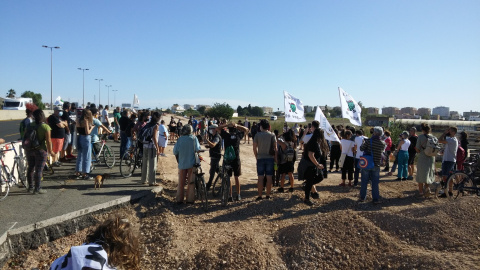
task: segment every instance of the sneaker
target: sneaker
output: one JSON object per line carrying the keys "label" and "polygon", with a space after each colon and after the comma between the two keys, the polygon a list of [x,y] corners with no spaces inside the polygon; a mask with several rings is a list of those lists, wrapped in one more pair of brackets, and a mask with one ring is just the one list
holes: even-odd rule
{"label": "sneaker", "polygon": [[397,176],[396,181],[401,181],[402,180],[399,176],[398,178]]}
{"label": "sneaker", "polygon": [[237,194],[236,199],[238,201],[242,200],[241,199],[241,195],[239,194]]}
{"label": "sneaker", "polygon": [[70,155],[65,156],[69,159],[76,159],[76,156],[70,154]]}
{"label": "sneaker", "polygon": [[45,194],[48,192],[46,190],[39,188],[41,189],[35,189],[33,192],[33,194]]}
{"label": "sneaker", "polygon": [[63,166],[62,165],[62,163],[58,161],[55,162],[51,165],[57,167]]}
{"label": "sneaker", "polygon": [[408,179],[404,177],[400,179],[402,180],[403,181],[407,180]]}
{"label": "sneaker", "polygon": [[309,200],[304,200],[304,203],[309,206],[313,206],[314,205],[312,201],[308,199]]}
{"label": "sneaker", "polygon": [[89,175],[86,175],[81,179],[86,180],[93,180],[93,177]]}
{"label": "sneaker", "polygon": [[317,192],[311,192],[311,197],[314,199],[319,199],[319,193]]}
{"label": "sneaker", "polygon": [[233,202],[233,197],[230,196],[228,199],[228,202]]}
{"label": "sneaker", "polygon": [[289,188],[289,192],[292,192],[290,193],[294,192],[294,188]]}
{"label": "sneaker", "polygon": [[277,192],[282,193],[284,192],[284,188],[282,187],[281,187],[277,189]]}
{"label": "sneaker", "polygon": [[409,176],[405,179],[408,180],[413,180],[413,176]]}
{"label": "sneaker", "polygon": [[256,201],[259,201],[264,199],[260,196],[256,198]]}

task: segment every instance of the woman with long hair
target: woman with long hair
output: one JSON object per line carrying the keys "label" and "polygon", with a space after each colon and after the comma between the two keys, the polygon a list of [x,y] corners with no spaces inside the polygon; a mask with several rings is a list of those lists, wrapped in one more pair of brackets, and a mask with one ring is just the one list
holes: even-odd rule
{"label": "woman with long hair", "polygon": [[131,223],[127,219],[116,216],[105,221],[100,225],[91,233],[87,235],[83,245],[79,246],[72,246],[67,254],[55,260],[50,267],[50,269],[102,269],[106,270],[123,269],[130,269],[135,270],[140,269],[140,260],[141,254],[138,234]]}
{"label": "woman with long hair", "polygon": [[302,159],[306,160],[306,167],[304,173],[304,177],[306,181],[305,186],[305,196],[304,203],[310,206],[314,204],[310,201],[310,194],[313,186],[323,180],[323,169],[325,168],[326,160],[329,150],[328,146],[324,137],[323,131],[318,128],[313,131],[312,136],[306,145],[303,154]]}
{"label": "woman with long hair", "polygon": [[92,112],[88,109],[84,109],[81,116],[80,120],[76,122],[76,127],[78,135],[77,140],[77,152],[78,150],[76,165],[76,175],[77,179],[91,180],[94,177],[89,176],[91,164],[91,155],[92,149],[91,138],[90,134],[94,127],[93,122],[93,117]]}
{"label": "woman with long hair", "polygon": [[27,152],[27,173],[28,191],[37,194],[43,194],[47,192],[43,189],[41,189],[41,181],[43,174],[43,170],[45,166],[47,159],[47,154],[53,155],[52,145],[51,138],[51,129],[49,125],[45,123],[46,119],[44,113],[41,109],[36,109],[33,113],[34,122],[30,124],[30,128],[35,128],[37,131],[37,137],[40,144],[39,149],[32,150]]}

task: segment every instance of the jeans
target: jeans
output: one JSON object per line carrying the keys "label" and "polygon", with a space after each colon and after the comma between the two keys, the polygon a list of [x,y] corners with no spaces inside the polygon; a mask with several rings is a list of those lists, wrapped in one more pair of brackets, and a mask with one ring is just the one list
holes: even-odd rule
{"label": "jeans", "polygon": [[157,162],[157,153],[155,148],[144,148],[143,150],[142,163],[142,174],[141,179],[142,183],[144,183],[155,184],[156,182],[155,178],[156,174]]}
{"label": "jeans", "polygon": [[359,176],[362,169],[358,167],[358,165],[359,159],[355,158],[354,169],[354,184],[355,186],[358,185]]}
{"label": "jeans", "polygon": [[407,151],[404,151],[402,150],[398,152],[398,157],[397,155],[398,161],[398,173],[397,177],[400,178],[404,178],[408,177],[408,163],[409,155]]}
{"label": "jeans", "polygon": [[274,174],[274,158],[264,158],[262,159],[257,159],[257,175],[260,176],[266,175],[267,176],[273,176]]}
{"label": "jeans", "polygon": [[120,149],[120,157],[123,158],[124,153],[129,149],[131,141],[131,140],[129,136],[128,138],[125,131],[121,131],[120,134],[121,138]]}
{"label": "jeans", "polygon": [[39,190],[41,186],[41,181],[44,167],[47,161],[47,153],[44,149],[35,150],[27,153],[27,180],[29,188],[33,188],[33,181],[34,183],[34,189]]}
{"label": "jeans", "polygon": [[367,192],[367,188],[369,181],[371,181],[372,193],[373,202],[374,201],[378,201],[380,196],[379,193],[379,183],[380,171],[380,167],[375,166],[374,168],[370,169],[362,169],[361,178],[360,200],[366,200]]}
{"label": "jeans", "polygon": [[78,172],[86,174],[90,173],[90,172],[92,153],[91,135],[79,135],[77,138],[77,144],[78,142],[77,148],[78,151],[76,163],[76,172]]}

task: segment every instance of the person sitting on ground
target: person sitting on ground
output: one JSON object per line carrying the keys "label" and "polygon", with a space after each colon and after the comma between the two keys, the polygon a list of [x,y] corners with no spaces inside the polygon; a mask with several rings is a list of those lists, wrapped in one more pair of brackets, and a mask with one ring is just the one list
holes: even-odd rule
{"label": "person sitting on ground", "polygon": [[193,130],[192,125],[187,124],[182,127],[181,134],[176,143],[173,150],[173,154],[176,156],[178,163],[178,176],[179,176],[177,189],[176,200],[177,204],[182,204],[185,198],[184,191],[185,193],[185,184],[187,187],[186,202],[193,204],[195,200],[195,186],[193,174],[193,167],[196,161],[195,158],[195,153],[201,150],[200,144],[196,136],[192,134]]}
{"label": "person sitting on ground", "polygon": [[94,231],[87,235],[83,245],[79,246],[72,246],[67,254],[55,260],[50,266],[50,270],[97,269],[109,270],[122,269],[140,270],[141,247],[138,232],[135,231],[131,223],[126,219],[115,216],[108,219],[98,226]]}
{"label": "person sitting on ground", "polygon": [[375,204],[380,203],[379,183],[380,173],[381,154],[382,154],[385,148],[386,144],[381,138],[383,134],[383,130],[380,126],[373,127],[372,137],[364,142],[359,149],[365,153],[373,156],[374,167],[370,169],[362,168],[361,177],[360,202],[365,202],[367,195],[367,191],[368,183],[371,182],[372,196],[372,202]]}
{"label": "person sitting on ground", "polygon": [[399,143],[397,147],[398,170],[397,179],[398,180],[407,180],[408,172],[408,162],[409,158],[408,147],[409,149],[411,143],[409,139],[408,138],[409,134],[407,131],[403,131],[401,134],[402,139]]}

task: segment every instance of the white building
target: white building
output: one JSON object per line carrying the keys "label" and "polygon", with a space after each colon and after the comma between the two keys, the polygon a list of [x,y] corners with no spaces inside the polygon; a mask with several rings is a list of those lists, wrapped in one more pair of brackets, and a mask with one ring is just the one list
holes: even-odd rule
{"label": "white building", "polygon": [[269,115],[273,113],[273,108],[271,107],[264,107],[266,106],[262,107],[264,114],[265,115]]}
{"label": "white building", "polygon": [[309,113],[314,111],[314,106],[305,105],[304,108],[304,113]]}
{"label": "white building", "polygon": [[181,106],[179,105],[175,105],[171,107],[172,112],[175,113],[182,113],[186,110]]}
{"label": "white building", "polygon": [[450,117],[450,111],[449,107],[442,106],[438,106],[438,107],[433,108],[432,113],[432,115],[439,115],[441,117]]}

